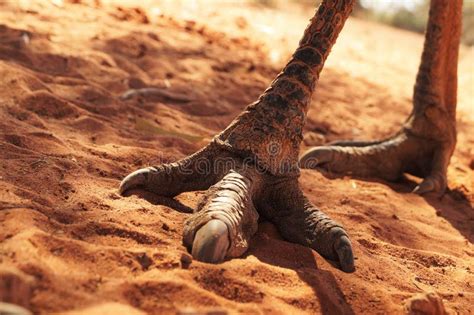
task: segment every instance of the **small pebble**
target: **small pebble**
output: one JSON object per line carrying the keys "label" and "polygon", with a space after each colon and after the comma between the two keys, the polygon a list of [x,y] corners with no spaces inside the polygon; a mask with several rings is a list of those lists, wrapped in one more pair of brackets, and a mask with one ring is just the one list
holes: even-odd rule
{"label": "small pebble", "polygon": [[183,253],[180,258],[181,266],[184,269],[188,269],[191,264],[193,260],[192,256],[191,255],[187,253]]}
{"label": "small pebble", "polygon": [[447,315],[443,302],[442,298],[436,293],[431,292],[429,293],[421,293],[412,297],[407,302],[406,300],[405,309],[407,314],[410,315],[428,314],[433,315]]}
{"label": "small pebble", "polygon": [[117,200],[121,198],[117,193],[111,193],[109,196],[109,198],[113,200]]}

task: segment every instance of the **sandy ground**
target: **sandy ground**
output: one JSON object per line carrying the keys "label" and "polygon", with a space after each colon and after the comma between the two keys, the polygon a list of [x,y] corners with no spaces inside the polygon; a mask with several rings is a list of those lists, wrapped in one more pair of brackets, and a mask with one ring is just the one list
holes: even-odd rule
{"label": "sandy ground", "polygon": [[[421,292],[436,292],[451,314],[471,314],[474,303],[474,103],[474,50],[462,46],[459,78],[458,145],[449,170],[449,191],[442,197],[422,197],[409,193],[419,179],[409,178],[400,183],[344,178],[312,170],[302,170],[301,185],[314,203],[345,225],[351,236],[357,258],[357,273],[347,275],[335,269],[315,252],[279,239],[268,225],[263,223],[246,256],[217,265],[190,262],[181,241],[183,222],[203,192],[185,193],[172,200],[145,194],[125,198],[116,194],[120,178],[140,167],[176,160],[199,149],[263,91],[293,50],[312,12],[275,11],[235,2],[140,1],[143,11],[117,1],[2,1],[0,7],[0,300],[22,305],[35,313],[100,314],[171,314],[190,308],[205,312],[210,309],[249,314],[400,314],[409,299]],[[411,93],[422,45],[422,36],[351,18],[327,63],[310,110],[303,147],[339,139],[380,138],[395,131],[411,110]],[[119,96],[130,87],[158,86],[185,97],[185,101],[172,98],[119,100]]]}

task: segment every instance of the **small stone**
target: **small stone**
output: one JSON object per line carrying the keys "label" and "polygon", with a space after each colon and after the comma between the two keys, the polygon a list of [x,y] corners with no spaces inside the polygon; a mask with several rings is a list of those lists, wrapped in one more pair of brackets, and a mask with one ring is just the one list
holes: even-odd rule
{"label": "small stone", "polygon": [[190,31],[191,31],[195,28],[196,24],[196,21],[192,20],[186,20],[185,23],[185,30],[189,32]]}
{"label": "small stone", "polygon": [[140,253],[136,258],[137,260],[141,266],[143,271],[144,271],[148,270],[151,265],[153,264],[153,260],[145,253]]}
{"label": "small stone", "polygon": [[393,219],[398,220],[399,220],[399,217],[395,214],[393,214],[392,217]]}
{"label": "small stone", "polygon": [[163,230],[168,231],[170,230],[170,227],[165,223],[163,223],[162,228]]}
{"label": "small stone", "polygon": [[28,33],[24,32],[23,34],[22,32],[21,39],[24,45],[28,45],[30,42],[30,37]]}
{"label": "small stone", "polygon": [[429,293],[423,293],[416,295],[408,300],[405,306],[408,315],[420,315],[424,314],[428,315],[447,315],[442,299],[437,293],[431,292]]}
{"label": "small stone", "polygon": [[111,193],[109,196],[109,198],[113,200],[117,200],[121,198],[117,193]]}
{"label": "small stone", "polygon": [[350,203],[350,199],[346,197],[344,197],[340,200],[340,204],[343,205],[345,205]]}
{"label": "small stone", "polygon": [[132,89],[136,89],[143,88],[147,87],[147,84],[140,79],[141,78],[135,77],[131,77],[128,81],[128,86]]}
{"label": "small stone", "polygon": [[458,295],[460,297],[464,297],[464,293],[463,292],[459,292]]}
{"label": "small stone", "polygon": [[187,253],[183,253],[180,258],[181,266],[184,269],[188,269],[191,264],[193,260],[192,256]]}

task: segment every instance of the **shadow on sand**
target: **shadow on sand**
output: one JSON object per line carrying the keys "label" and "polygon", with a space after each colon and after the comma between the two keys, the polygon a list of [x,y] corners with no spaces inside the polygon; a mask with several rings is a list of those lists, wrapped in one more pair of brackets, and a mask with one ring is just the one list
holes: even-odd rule
{"label": "shadow on sand", "polygon": [[[316,299],[311,298],[307,301],[303,299],[295,299],[286,302],[300,308],[306,308],[310,311],[317,311],[323,314],[346,314],[350,315],[355,313],[347,300],[336,279],[331,271],[319,269],[314,251],[306,247],[275,238],[271,238],[261,231],[262,224],[259,224],[259,231],[252,240],[250,248],[246,255],[252,255],[262,262],[279,267],[293,270],[298,274],[299,278],[311,287],[315,295]],[[266,225],[272,225],[269,223],[263,223]]]}
{"label": "shadow on sand", "polygon": [[[253,255],[262,262],[283,268],[294,270],[298,274],[299,278],[309,285],[314,292],[317,300],[312,299],[308,302],[300,299],[294,299],[288,302],[299,308],[307,308],[313,310],[317,309],[323,314],[344,314],[351,315],[355,314],[347,300],[336,279],[333,274],[329,271],[319,269],[314,252],[309,248],[297,244],[291,243],[275,238],[269,238],[266,234],[261,232],[259,227],[259,232],[253,237],[249,251],[243,256]],[[193,209],[172,198],[158,196],[150,192],[140,189],[134,189],[127,192],[126,196],[133,195],[146,200],[153,205],[162,205],[183,213],[192,213]],[[264,225],[274,227],[269,223],[265,223]]]}
{"label": "shadow on sand", "polygon": [[[444,194],[440,196],[434,193],[425,194],[421,196],[435,210],[437,215],[445,219],[462,235],[472,244],[474,244],[474,209],[466,196],[461,190],[457,189],[452,190],[448,188]],[[388,182],[380,179],[370,178],[363,178],[353,177],[356,179],[374,183],[384,184],[397,193],[402,194],[411,194],[413,189],[419,184],[410,177],[412,176],[403,176],[398,182]],[[317,169],[322,175],[329,179],[344,178],[344,175],[337,174],[320,169]]]}
{"label": "shadow on sand", "polygon": [[139,198],[144,199],[153,205],[160,205],[168,207],[173,209],[179,212],[186,213],[192,213],[193,209],[185,205],[179,201],[173,198],[160,196],[142,189],[131,189],[125,193],[125,197],[133,196],[137,196]]}

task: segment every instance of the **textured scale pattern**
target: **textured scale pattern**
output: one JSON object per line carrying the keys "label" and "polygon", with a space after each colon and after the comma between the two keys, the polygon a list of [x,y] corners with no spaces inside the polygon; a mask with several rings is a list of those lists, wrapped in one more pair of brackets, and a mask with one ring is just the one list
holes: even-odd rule
{"label": "textured scale pattern", "polygon": [[222,133],[218,136],[218,140],[235,150],[254,157],[259,166],[275,175],[298,173],[298,164],[299,146],[302,140],[302,133],[305,122],[306,113],[320,73],[333,45],[345,22],[352,10],[353,0],[345,1],[325,1],[321,4],[306,30],[300,43],[292,58],[266,91],[261,95],[258,101],[248,106],[246,110]]}
{"label": "textured scale pattern", "polygon": [[250,197],[255,187],[252,178],[251,173],[242,172],[244,175],[232,170],[220,181],[209,189],[209,193],[196,209],[195,215],[189,217],[185,223],[184,234],[183,240],[185,245],[191,249],[195,234],[200,227],[212,219],[218,219],[226,224],[230,232],[230,248],[227,253],[227,257],[240,257],[248,248],[248,242],[252,236],[256,233],[258,226],[258,214]]}

